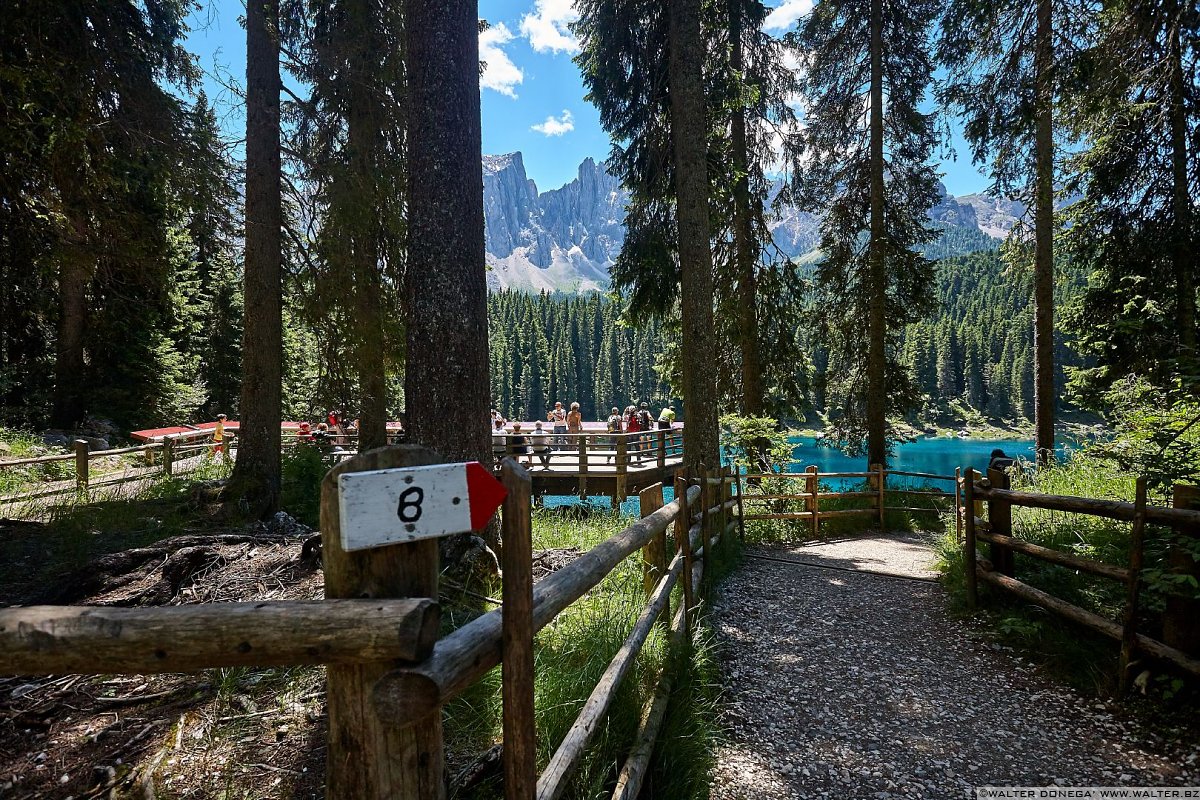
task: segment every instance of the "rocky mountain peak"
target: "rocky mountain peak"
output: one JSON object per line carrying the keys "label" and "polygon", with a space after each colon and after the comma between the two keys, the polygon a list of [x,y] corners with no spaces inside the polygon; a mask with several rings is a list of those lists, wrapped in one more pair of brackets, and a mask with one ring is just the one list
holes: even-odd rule
{"label": "rocky mountain peak", "polygon": [[[609,271],[624,241],[624,210],[629,196],[602,163],[588,157],[578,166],[576,178],[560,188],[540,192],[526,173],[521,152],[483,156],[483,172],[488,284],[492,290],[506,288],[533,291],[582,291],[608,288]],[[941,185],[939,202],[930,212],[930,219],[941,226],[971,230],[976,250],[988,241],[983,235],[1002,238],[1024,212],[1022,204],[976,194],[955,198]],[[770,227],[776,244],[789,258],[811,253],[818,243],[820,218],[791,206],[778,209]],[[770,195],[773,201],[779,187],[774,187]]]}

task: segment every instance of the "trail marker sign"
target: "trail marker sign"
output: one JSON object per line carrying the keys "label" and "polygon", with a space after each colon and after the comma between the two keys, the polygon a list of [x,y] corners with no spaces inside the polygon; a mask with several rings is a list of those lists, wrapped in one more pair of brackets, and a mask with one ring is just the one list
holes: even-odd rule
{"label": "trail marker sign", "polygon": [[506,496],[506,490],[479,461],[461,463],[343,473],[338,478],[341,544],[345,551],[361,550],[466,532],[484,527]]}

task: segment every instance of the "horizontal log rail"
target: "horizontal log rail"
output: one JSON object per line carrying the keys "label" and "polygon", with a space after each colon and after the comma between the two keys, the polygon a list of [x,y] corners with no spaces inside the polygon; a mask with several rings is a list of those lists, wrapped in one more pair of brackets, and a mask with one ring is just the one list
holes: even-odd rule
{"label": "horizontal log rail", "polygon": [[[979,483],[974,490],[976,499],[1001,501],[1010,505],[1089,515],[1129,522],[1134,520],[1137,510],[1135,504],[1124,501],[1013,491]],[[1200,510],[1147,506],[1145,510],[1147,522],[1184,527],[1200,526]]]}
{"label": "horizontal log rail", "polygon": [[65,454],[33,457],[13,460],[0,460],[0,468],[9,468],[24,467],[69,460],[74,460],[76,456],[72,453]]}
{"label": "horizontal log rail", "polygon": [[[1013,594],[1110,638],[1120,641],[1122,637],[1122,626],[1116,622],[1066,602],[1043,591],[982,565],[978,568],[978,577],[984,581],[1005,589]],[[1196,676],[1200,676],[1200,660],[1167,645],[1142,634],[1135,634],[1136,646],[1148,654],[1170,662]]]}
{"label": "horizontal log rail", "polygon": [[[1200,677],[1200,642],[1177,635],[1172,613],[1180,613],[1169,602],[1164,613],[1164,642],[1137,632],[1139,592],[1145,547],[1144,528],[1149,521],[1174,526],[1179,532],[1194,535],[1200,522],[1200,511],[1177,507],[1167,508],[1146,505],[1146,479],[1138,477],[1135,503],[1010,490],[1008,473],[991,468],[985,482],[971,469],[964,475],[964,559],[968,602],[973,608],[978,602],[978,581],[983,581],[1121,643],[1119,682],[1122,692],[1129,688],[1130,666],[1136,649],[1167,662]],[[1013,506],[1065,512],[1132,522],[1129,566],[1113,565],[1022,540],[1013,535],[1012,510]],[[1014,553],[1122,583],[1126,588],[1126,600],[1119,623],[1070,603],[1014,578]],[[1195,493],[1194,487],[1176,487],[1176,502]],[[975,550],[979,541],[990,544],[990,558],[984,558]],[[976,503],[988,502],[987,520],[976,515]]]}
{"label": "horizontal log rail", "polygon": [[1130,576],[1129,569],[1112,565],[1034,544],[1009,536],[976,529],[977,539],[1004,547],[1046,561],[1077,570],[1123,582],[1128,580]]}
{"label": "horizontal log rail", "polygon": [[887,474],[896,476],[920,478],[930,480],[955,481],[959,480],[957,476],[922,472],[898,470],[887,470]]}
{"label": "horizontal log rail", "polygon": [[430,653],[437,636],[439,621],[438,605],[429,599],[349,600],[221,603],[139,608],[68,606],[38,606],[0,610],[0,673],[31,675],[98,673],[102,674],[187,672],[216,667],[331,664],[392,660],[419,661]]}
{"label": "horizontal log rail", "polygon": [[[501,662],[502,609],[498,609],[477,618],[437,642],[430,657],[420,664],[395,670],[377,683],[373,695],[378,713],[403,725],[414,724],[434,713]],[[675,500],[649,516],[641,519],[534,585],[533,624],[535,632],[540,631],[569,606],[593,588],[630,554],[646,546],[651,538],[665,531],[679,513],[679,501]],[[687,496],[688,505],[700,497],[700,487],[690,487]]]}
{"label": "horizontal log rail", "polygon": [[[958,476],[884,469],[878,465],[865,472],[819,472],[816,466],[811,466],[804,472],[768,473],[754,473],[738,476],[750,486],[760,486],[772,479],[804,480],[804,491],[784,492],[772,491],[770,482],[763,494],[742,489],[742,498],[747,504],[804,502],[804,510],[788,510],[781,506],[744,514],[741,521],[772,520],[806,520],[811,522],[812,534],[818,536],[820,520],[859,516],[870,514],[878,517],[881,529],[886,523],[885,515],[889,512],[909,514],[943,514],[950,507],[901,505],[887,505],[887,495],[899,495],[903,498],[922,497],[957,502]],[[898,476],[955,482],[953,493],[904,486],[890,487],[886,481],[891,476]],[[824,491],[820,488],[822,479],[862,478],[870,483],[869,490]],[[868,507],[835,509],[822,508],[822,501],[867,500],[872,501]],[[955,514],[956,534],[959,528],[959,515]]]}

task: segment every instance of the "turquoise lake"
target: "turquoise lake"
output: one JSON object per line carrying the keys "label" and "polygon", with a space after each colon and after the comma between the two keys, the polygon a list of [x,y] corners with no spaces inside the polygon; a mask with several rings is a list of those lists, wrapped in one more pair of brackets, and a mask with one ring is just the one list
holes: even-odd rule
{"label": "turquoise lake", "polygon": [[[1034,441],[1030,439],[985,439],[950,437],[921,438],[896,445],[889,469],[953,476],[956,468],[973,468],[985,472],[992,450],[1001,448],[1007,456],[1031,461],[1035,459]],[[793,471],[803,471],[808,465],[816,465],[820,472],[861,472],[867,469],[865,457],[848,457],[835,448],[817,445],[815,438],[795,437],[796,446],[793,452]],[[551,496],[544,498],[546,507],[579,504],[579,498]],[[622,513],[632,516],[637,515],[637,499],[631,498],[622,505]],[[836,492],[858,481],[854,479],[827,481]],[[590,498],[591,503],[607,507],[608,498]],[[935,484],[952,492],[953,485],[948,482]],[[1070,446],[1061,444],[1058,449],[1060,456]],[[669,488],[665,493],[667,500],[672,499]]]}
{"label": "turquoise lake", "polygon": [[[972,467],[985,472],[992,450],[1001,449],[1008,456],[1032,461],[1035,457],[1034,442],[1030,439],[1006,439],[992,440],[952,437],[923,438],[897,445],[889,465],[889,469],[949,475],[954,475],[955,469]],[[835,448],[819,446],[813,438],[797,437],[792,440],[797,444],[793,452],[794,465],[798,472],[810,465],[816,465],[820,472],[843,472],[864,471],[867,466],[865,457],[850,458]]]}

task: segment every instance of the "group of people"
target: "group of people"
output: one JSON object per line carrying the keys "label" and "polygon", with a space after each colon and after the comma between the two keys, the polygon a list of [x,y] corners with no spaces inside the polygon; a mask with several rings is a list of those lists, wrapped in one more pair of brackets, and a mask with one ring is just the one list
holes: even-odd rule
{"label": "group of people", "polygon": [[[532,430],[524,429],[522,422],[513,422],[510,430],[507,421],[497,409],[490,410],[493,438],[493,455],[498,459],[511,454],[519,459],[524,455],[526,466],[532,466],[534,455],[539,459],[544,469],[549,469],[553,452],[558,449],[565,449],[571,446],[570,434],[583,433],[583,422],[579,402],[572,402],[567,410],[559,400],[548,410],[545,422],[539,420],[534,423]],[[622,413],[618,407],[613,407],[606,423],[607,433],[639,433],[657,430],[671,430],[676,419],[676,413],[670,403],[662,408],[656,420],[650,411],[647,403],[643,402],[638,405],[629,404]],[[627,442],[627,452],[633,457],[652,447],[650,437],[637,436]]]}
{"label": "group of people", "polygon": [[358,419],[346,420],[339,410],[332,410],[327,413],[325,421],[317,423],[315,429],[309,421],[300,421],[297,436],[297,441],[302,442],[337,446],[349,444],[352,437],[357,437],[359,423]]}

